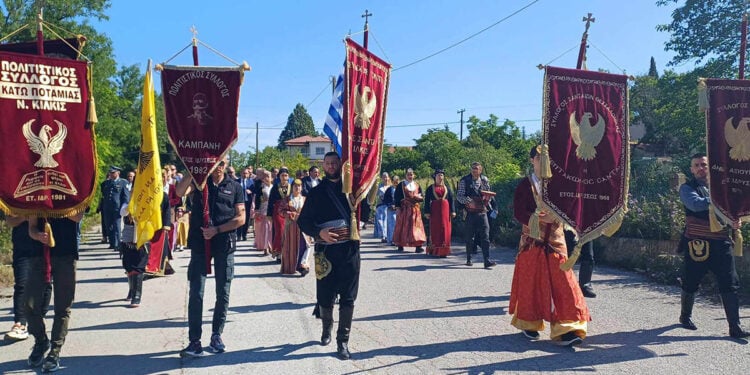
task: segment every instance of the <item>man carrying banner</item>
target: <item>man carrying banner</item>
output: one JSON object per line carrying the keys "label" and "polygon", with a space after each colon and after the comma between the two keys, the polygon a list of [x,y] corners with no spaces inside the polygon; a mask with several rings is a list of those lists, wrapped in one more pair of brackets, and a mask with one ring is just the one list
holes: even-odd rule
{"label": "man carrying banner", "polygon": [[[204,287],[210,260],[206,256],[206,251],[209,250],[215,262],[216,301],[213,316],[210,350],[219,354],[226,350],[221,337],[226,320],[231,282],[234,274],[234,252],[236,248],[236,229],[245,223],[245,205],[242,188],[236,181],[228,177],[225,173],[226,160],[222,160],[210,175],[204,189],[208,189],[208,213],[210,218],[208,227],[203,226],[203,215],[197,214],[191,216],[188,243],[191,250],[191,259],[188,267],[189,293],[188,312],[189,334],[190,344],[179,353],[183,357],[195,357],[204,355],[201,343]],[[176,192],[180,197],[188,196],[191,201],[192,211],[198,213],[203,212],[203,193],[192,186],[193,178],[187,175],[177,186]],[[206,250],[206,239],[211,247]]]}
{"label": "man carrying banner", "polygon": [[323,326],[321,345],[328,345],[331,341],[331,336],[333,325],[333,309],[335,298],[339,295],[339,322],[337,334],[337,354],[340,359],[346,360],[351,358],[348,346],[355,302],[358,291],[360,268],[360,240],[350,240],[351,211],[347,197],[342,191],[341,160],[336,151],[325,154],[323,167],[326,177],[319,185],[310,190],[297,222],[302,231],[316,240],[315,249],[315,268],[317,280],[317,299]]}
{"label": "man carrying banner", "polygon": [[726,228],[718,232],[711,232],[709,217],[709,209],[710,201],[708,183],[708,160],[705,154],[700,153],[692,156],[690,167],[693,178],[680,186],[680,199],[685,207],[686,223],[683,240],[678,251],[684,253],[684,262],[682,283],[680,323],[682,327],[691,330],[698,330],[691,318],[695,294],[704,275],[710,270],[716,276],[727,321],[729,325],[729,335],[734,338],[750,338],[750,332],[745,331],[740,324],[738,292],[739,286],[739,278],[735,268],[735,262],[732,251],[733,244],[730,231]]}
{"label": "man carrying banner", "polygon": [[570,346],[580,344],[587,334],[587,323],[590,317],[586,302],[571,270],[564,271],[560,267],[567,259],[567,252],[563,231],[563,225],[552,217],[548,212],[537,209],[540,199],[541,184],[540,173],[540,150],[534,146],[529,152],[534,171],[528,178],[522,180],[516,189],[514,196],[514,216],[523,226],[512,282],[509,311],[513,316],[511,324],[522,331],[525,336],[532,340],[538,340],[540,336],[539,332],[545,329],[544,320],[548,321],[551,326],[550,338],[562,345]]}

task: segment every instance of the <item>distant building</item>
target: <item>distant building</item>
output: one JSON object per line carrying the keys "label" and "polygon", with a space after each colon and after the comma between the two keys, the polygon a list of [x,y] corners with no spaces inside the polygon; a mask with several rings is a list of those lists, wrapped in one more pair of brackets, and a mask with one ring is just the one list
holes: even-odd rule
{"label": "distant building", "polygon": [[284,143],[291,154],[299,153],[311,160],[323,160],[325,154],[328,152],[333,150],[333,146],[331,141],[328,137],[322,136],[302,136],[285,141]]}

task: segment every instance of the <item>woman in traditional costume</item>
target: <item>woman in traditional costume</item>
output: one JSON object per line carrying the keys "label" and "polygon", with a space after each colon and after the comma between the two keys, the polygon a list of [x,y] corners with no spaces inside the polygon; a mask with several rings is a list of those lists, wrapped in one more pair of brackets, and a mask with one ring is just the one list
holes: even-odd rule
{"label": "woman in traditional costume", "polygon": [[398,247],[398,251],[403,251],[405,247],[416,247],[416,253],[420,253],[424,252],[422,245],[427,241],[421,216],[420,203],[424,201],[421,188],[418,183],[414,180],[415,176],[413,170],[409,168],[406,174],[406,179],[395,189],[395,204],[398,208],[394,237],[394,242]]}
{"label": "woman in traditional costume", "polygon": [[285,220],[284,231],[282,241],[282,252],[281,257],[282,261],[281,274],[293,274],[298,271],[303,276],[310,272],[307,263],[307,257],[309,254],[309,238],[302,233],[296,221],[298,216],[304,205],[305,197],[301,195],[302,189],[302,183],[300,179],[295,179],[292,188],[292,193],[288,203],[288,209],[284,212]]}
{"label": "woman in traditional costume", "polygon": [[284,213],[288,206],[288,200],[291,193],[291,188],[289,180],[289,172],[287,168],[281,168],[278,173],[279,181],[275,184],[271,190],[269,198],[269,204],[266,213],[271,219],[272,223],[272,229],[273,237],[271,251],[272,258],[276,259],[277,263],[281,263],[282,239],[285,221]]}
{"label": "woman in traditional costume", "polygon": [[451,251],[451,233],[452,229],[451,220],[456,216],[453,198],[453,194],[445,182],[443,169],[437,169],[433,175],[434,183],[428,187],[425,194],[424,211],[425,218],[429,221],[430,236],[427,248],[427,253],[434,256],[443,257],[450,255]]}
{"label": "woman in traditional costume", "polygon": [[258,251],[263,251],[264,255],[268,255],[272,247],[272,224],[270,219],[267,215],[270,194],[272,187],[272,175],[270,171],[264,170],[258,173],[262,173],[260,189],[255,196],[255,206],[258,208],[255,212],[254,224],[255,238],[255,246]]}
{"label": "woman in traditional costume", "polygon": [[572,269],[565,272],[559,268],[567,259],[567,252],[562,224],[541,208],[541,199],[540,194],[542,181],[539,177],[540,163],[539,149],[535,146],[529,153],[535,171],[519,184],[514,194],[514,216],[523,226],[512,282],[509,311],[512,316],[511,324],[522,331],[525,336],[533,341],[539,339],[539,332],[545,329],[544,320],[551,324],[550,338],[562,345],[570,346],[580,344],[587,334],[587,323],[590,319],[589,311]]}

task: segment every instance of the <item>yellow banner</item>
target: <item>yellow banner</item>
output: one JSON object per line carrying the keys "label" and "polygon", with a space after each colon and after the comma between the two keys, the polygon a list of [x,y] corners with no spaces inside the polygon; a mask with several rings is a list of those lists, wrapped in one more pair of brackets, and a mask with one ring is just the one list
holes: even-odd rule
{"label": "yellow banner", "polygon": [[163,199],[163,186],[161,177],[160,160],[156,132],[154,91],[152,77],[151,59],[149,61],[144,81],[141,125],[142,133],[142,139],[137,172],[128,209],[135,223],[136,242],[139,248],[153,237],[155,231],[162,227],[160,207]]}

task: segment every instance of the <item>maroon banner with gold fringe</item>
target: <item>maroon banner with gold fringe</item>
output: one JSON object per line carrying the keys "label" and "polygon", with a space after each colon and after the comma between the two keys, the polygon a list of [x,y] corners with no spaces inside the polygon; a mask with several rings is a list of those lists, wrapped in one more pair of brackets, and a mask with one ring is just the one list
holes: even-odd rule
{"label": "maroon banner with gold fringe", "polygon": [[726,223],[738,223],[742,217],[750,216],[750,126],[750,80],[732,80],[706,79],[704,93],[707,100],[706,112],[707,150],[709,165],[709,181],[711,202],[717,215]]}
{"label": "maroon banner with gold fringe", "polygon": [[164,66],[161,74],[162,88],[162,95],[164,99],[167,128],[170,141],[198,187],[202,190],[210,174],[237,140],[238,134],[237,123],[240,89],[244,72],[239,67],[225,68],[190,66]]}
{"label": "maroon banner with gold fringe", "polygon": [[60,217],[80,212],[88,206],[96,188],[96,155],[93,126],[86,123],[89,95],[87,76],[87,62],[7,52],[0,52],[0,138],[4,141],[0,151],[0,158],[3,162],[3,177],[0,181],[0,207],[5,212],[17,215],[33,215],[49,217]]}
{"label": "maroon banner with gold fringe", "polygon": [[544,81],[543,158],[548,155],[551,178],[544,178],[542,188],[542,202],[559,219],[577,232],[581,244],[588,242],[606,232],[614,232],[619,226],[626,211],[629,170],[629,146],[627,76],[581,70],[547,67]]}
{"label": "maroon banner with gold fringe", "polygon": [[347,52],[346,56],[344,88],[344,113],[342,137],[342,154],[344,191],[351,194],[350,201],[354,208],[364,200],[379,175],[385,127],[385,118],[391,65],[376,56],[347,37],[345,43]]}

